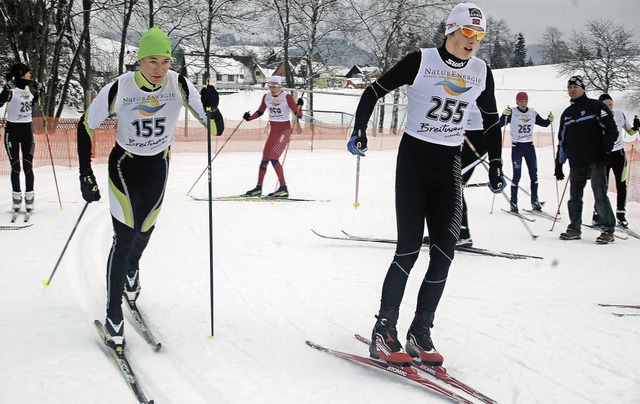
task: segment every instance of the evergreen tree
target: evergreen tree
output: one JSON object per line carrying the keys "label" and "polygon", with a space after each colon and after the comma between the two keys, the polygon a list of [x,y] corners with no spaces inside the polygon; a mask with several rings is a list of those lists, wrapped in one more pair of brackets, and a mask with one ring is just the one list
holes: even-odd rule
{"label": "evergreen tree", "polygon": [[519,32],[517,39],[514,52],[512,66],[515,67],[521,67],[526,66],[527,55],[526,44],[523,34]]}

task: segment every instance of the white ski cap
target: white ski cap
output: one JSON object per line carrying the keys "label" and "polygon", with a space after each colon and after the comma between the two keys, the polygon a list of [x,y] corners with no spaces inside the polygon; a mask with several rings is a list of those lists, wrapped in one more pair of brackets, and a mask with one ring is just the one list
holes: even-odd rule
{"label": "white ski cap", "polygon": [[281,87],[283,81],[283,77],[279,76],[271,76],[268,80],[268,85],[271,86],[277,86]]}
{"label": "white ski cap", "polygon": [[468,2],[466,3],[459,3],[452,9],[447,19],[446,24],[445,35],[452,33],[466,25],[474,25],[482,28],[486,31],[486,19],[481,9],[473,3]]}

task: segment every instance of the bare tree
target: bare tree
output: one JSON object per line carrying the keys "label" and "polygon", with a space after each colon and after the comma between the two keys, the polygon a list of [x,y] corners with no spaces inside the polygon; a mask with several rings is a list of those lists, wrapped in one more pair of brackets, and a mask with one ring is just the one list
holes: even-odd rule
{"label": "bare tree", "polygon": [[553,26],[547,26],[543,36],[543,63],[548,64],[556,64],[564,62],[570,58],[570,52],[566,42],[563,40],[564,34]]}
{"label": "bare tree", "polygon": [[[304,56],[306,68],[305,76],[306,80],[305,87],[313,91],[315,82],[320,72],[316,71],[316,62],[319,60],[324,61],[328,55],[328,49],[321,49],[321,44],[323,40],[333,35],[339,30],[340,10],[338,6],[338,0],[309,0],[299,4],[295,9],[294,19],[299,23],[300,31],[297,44],[304,52]],[[313,92],[310,92],[308,99],[308,109],[313,112]]]}
{"label": "bare tree", "polygon": [[[407,45],[427,42],[437,30],[442,20],[446,18],[446,14],[456,1],[392,0],[385,2],[374,0],[345,0],[343,8],[345,15],[345,19],[351,22],[351,30],[348,35],[360,43],[375,56],[383,74],[403,57],[409,50]],[[382,105],[378,127],[382,129],[385,113]],[[394,102],[399,101],[399,88],[394,94]],[[397,115],[394,111],[393,121],[397,121]]]}
{"label": "bare tree", "polygon": [[504,19],[497,20],[491,17],[487,17],[487,35],[481,42],[477,52],[477,56],[482,59],[493,69],[505,68],[510,66],[510,62],[513,58],[513,52],[515,48],[515,38],[512,34]]}
{"label": "bare tree", "polygon": [[640,73],[637,63],[637,56],[640,51],[640,45],[634,39],[634,32],[621,25],[614,24],[611,20],[599,19],[588,22],[583,30],[573,33],[572,42],[573,53],[571,59],[561,64],[558,71],[562,74],[569,75],[581,73],[586,82],[599,91],[606,92],[613,90],[622,90],[635,81]]}

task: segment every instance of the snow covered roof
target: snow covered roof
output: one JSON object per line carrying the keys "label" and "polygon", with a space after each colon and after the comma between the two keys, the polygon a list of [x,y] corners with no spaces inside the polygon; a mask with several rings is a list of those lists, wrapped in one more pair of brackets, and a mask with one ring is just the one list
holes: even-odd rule
{"label": "snow covered roof", "polygon": [[[91,41],[92,43],[92,56],[94,68],[100,71],[117,71],[119,66],[117,66],[120,49],[120,42],[106,38],[94,36]],[[138,47],[125,44],[125,50],[124,65],[131,65],[137,63],[137,55]]]}

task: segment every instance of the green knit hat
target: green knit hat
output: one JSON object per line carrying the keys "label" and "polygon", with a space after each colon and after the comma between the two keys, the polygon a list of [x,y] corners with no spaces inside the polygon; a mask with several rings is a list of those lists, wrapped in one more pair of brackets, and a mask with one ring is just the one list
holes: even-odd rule
{"label": "green knit hat", "polygon": [[138,54],[138,61],[149,56],[156,56],[171,57],[171,42],[169,37],[161,30],[158,27],[154,26],[144,33],[140,40]]}

